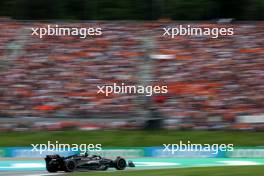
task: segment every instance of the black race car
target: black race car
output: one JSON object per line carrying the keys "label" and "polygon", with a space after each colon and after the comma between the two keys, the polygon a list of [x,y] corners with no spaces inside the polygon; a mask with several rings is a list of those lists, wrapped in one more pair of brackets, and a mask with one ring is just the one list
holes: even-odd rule
{"label": "black race car", "polygon": [[122,157],[118,157],[114,160],[106,158],[96,155],[90,156],[89,157],[87,153],[83,155],[73,155],[66,157],[62,157],[58,155],[47,155],[45,159],[46,164],[46,168],[48,172],[55,172],[59,171],[72,172],[76,170],[80,171],[87,170],[91,170],[104,171],[108,169],[109,168],[114,168],[118,170],[123,170],[127,167],[135,167],[134,163],[132,161],[128,161],[128,162],[123,158]]}

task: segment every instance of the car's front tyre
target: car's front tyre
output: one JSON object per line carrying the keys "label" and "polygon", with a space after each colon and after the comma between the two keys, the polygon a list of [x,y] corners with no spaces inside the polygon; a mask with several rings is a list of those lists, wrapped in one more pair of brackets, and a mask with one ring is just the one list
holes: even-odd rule
{"label": "car's front tyre", "polygon": [[118,170],[124,170],[127,166],[126,160],[123,158],[119,157],[115,159],[114,162],[114,167]]}

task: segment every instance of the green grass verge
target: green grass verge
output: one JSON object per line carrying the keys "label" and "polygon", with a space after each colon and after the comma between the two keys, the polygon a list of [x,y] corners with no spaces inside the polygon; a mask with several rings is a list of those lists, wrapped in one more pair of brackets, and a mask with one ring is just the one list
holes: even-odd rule
{"label": "green grass verge", "polygon": [[195,168],[173,169],[148,170],[128,171],[107,172],[103,172],[81,173],[73,173],[69,175],[71,176],[87,176],[91,175],[96,176],[259,176],[264,175],[264,166],[237,166],[235,167],[230,166],[226,167],[215,167]]}
{"label": "green grass verge", "polygon": [[186,142],[188,140],[193,143],[226,144],[230,143],[236,146],[257,146],[264,145],[264,139],[263,141],[264,132],[251,132],[217,131],[168,131],[164,130],[148,131],[132,131],[124,130],[120,131],[116,130],[117,131],[70,131],[48,132],[8,132],[0,133],[0,147],[13,146],[30,146],[31,143],[38,144],[47,143],[47,141],[59,141],[59,143],[74,144],[74,143],[79,144],[92,144],[100,143],[104,147],[124,147],[155,146],[159,146],[165,143],[177,143],[181,140]]}

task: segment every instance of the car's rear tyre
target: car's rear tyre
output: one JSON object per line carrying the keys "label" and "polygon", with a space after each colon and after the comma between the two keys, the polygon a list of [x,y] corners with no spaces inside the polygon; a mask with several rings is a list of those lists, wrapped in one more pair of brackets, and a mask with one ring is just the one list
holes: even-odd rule
{"label": "car's rear tyre", "polygon": [[117,157],[115,161],[114,159],[114,167],[118,170],[124,170],[127,166],[126,160],[124,158],[118,157],[118,159]]}
{"label": "car's rear tyre", "polygon": [[46,167],[47,171],[51,173],[59,172],[58,171],[58,165],[53,163],[52,161],[50,162],[46,165]]}
{"label": "car's rear tyre", "polygon": [[68,172],[73,172],[76,168],[76,162],[73,160],[69,160],[65,161],[65,171]]}

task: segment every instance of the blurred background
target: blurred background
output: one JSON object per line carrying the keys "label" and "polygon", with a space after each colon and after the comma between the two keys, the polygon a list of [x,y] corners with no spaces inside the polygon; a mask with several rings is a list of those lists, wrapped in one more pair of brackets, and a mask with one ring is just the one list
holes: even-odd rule
{"label": "blurred background", "polygon": [[[165,128],[169,129],[242,130],[264,130],[264,47],[264,34],[263,30],[264,4],[262,0],[223,1],[219,0],[214,1],[206,0],[191,1],[175,0],[147,0],[143,1],[135,0],[117,1],[103,0],[52,0],[40,1],[18,0],[1,0],[0,6],[0,131],[14,131],[81,129],[85,130],[98,129],[136,129],[149,128],[156,129]],[[30,27],[44,27],[50,24],[77,27],[101,27],[103,31],[103,36],[81,39],[77,37],[58,37],[48,36],[41,39],[31,35]],[[151,97],[147,97],[140,95],[112,94],[108,97],[97,94],[97,85],[105,85],[115,83],[123,83],[135,85],[168,85],[169,92],[165,95],[155,95]],[[205,36],[178,36],[173,39],[162,37],[164,27],[174,27],[182,24],[188,24],[198,27],[233,27],[235,32],[234,36],[212,39]]]}
{"label": "blurred background", "polygon": [[[90,153],[110,157],[122,156],[128,159],[132,158],[136,165],[136,169],[144,169],[136,175],[182,175],[187,176],[202,175],[257,176],[262,175],[264,162],[264,142],[263,138],[264,120],[264,0],[188,0],[34,0],[0,0],[0,7],[0,175],[32,175],[34,171],[39,171],[39,175],[46,174],[46,168],[43,159],[47,154],[59,154],[65,156],[78,153],[65,151],[46,151],[42,153],[32,150],[32,144],[44,144],[57,142],[63,144],[102,144],[103,150],[99,152],[89,151]],[[108,96],[97,94],[98,86],[115,84],[159,86],[168,86],[168,94],[155,94],[151,97],[135,94],[112,94]],[[181,25],[205,28],[234,28],[234,36],[220,36],[216,39],[206,36],[177,36],[172,39],[163,35],[163,28],[177,27]],[[47,27],[52,26],[85,28],[94,27],[102,28],[102,36],[89,36],[83,40],[78,36],[47,36],[40,38],[32,34],[31,28]],[[205,151],[188,151],[164,152],[163,144],[176,144],[180,142],[198,144],[234,144],[234,151],[223,151],[219,149],[217,154]],[[238,167],[204,168],[202,172],[189,168],[199,166],[240,166]],[[159,168],[178,168],[173,170],[150,171]],[[134,172],[122,172],[122,175],[135,175]],[[106,172],[107,175],[116,175],[116,172]],[[187,168],[181,172],[180,167]],[[143,170],[148,168],[149,172]]]}

